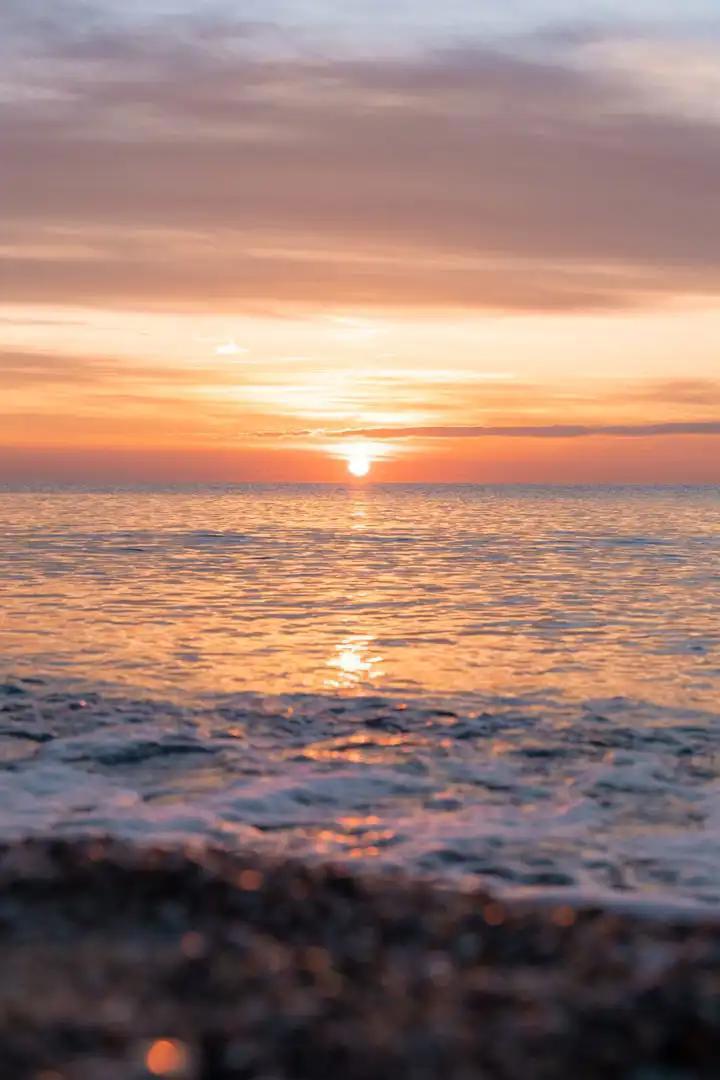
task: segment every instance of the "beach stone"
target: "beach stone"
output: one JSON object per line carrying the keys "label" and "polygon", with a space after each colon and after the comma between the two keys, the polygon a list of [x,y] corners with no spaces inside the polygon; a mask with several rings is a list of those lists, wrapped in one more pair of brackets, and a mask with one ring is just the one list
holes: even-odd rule
{"label": "beach stone", "polygon": [[98,1080],[173,1075],[190,1080],[433,1080],[512,1080],[715,1077],[720,1056],[720,923],[716,920],[629,916],[556,904],[502,903],[482,891],[455,891],[390,873],[377,874],[205,850],[147,849],[94,839],[80,842],[27,842],[0,847],[0,1076],[21,1080],[46,1076],[72,1080]]}

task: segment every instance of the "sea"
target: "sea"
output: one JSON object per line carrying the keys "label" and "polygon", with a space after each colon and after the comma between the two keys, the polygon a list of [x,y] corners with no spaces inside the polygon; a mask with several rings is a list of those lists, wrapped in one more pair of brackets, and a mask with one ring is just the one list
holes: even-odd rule
{"label": "sea", "polygon": [[358,484],[91,489],[50,487],[0,488],[0,837],[109,835],[142,844],[205,845],[404,872],[463,887],[479,883],[501,896],[575,900],[649,910],[720,908],[720,487],[377,486]]}

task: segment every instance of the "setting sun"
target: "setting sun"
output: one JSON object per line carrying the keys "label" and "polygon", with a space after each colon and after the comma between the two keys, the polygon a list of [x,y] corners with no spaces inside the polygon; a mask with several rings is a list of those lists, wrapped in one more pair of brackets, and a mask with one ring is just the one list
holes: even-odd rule
{"label": "setting sun", "polygon": [[351,450],[348,455],[348,470],[351,475],[357,478],[361,478],[367,476],[370,471],[371,465],[371,459],[367,450],[362,447],[356,447]]}

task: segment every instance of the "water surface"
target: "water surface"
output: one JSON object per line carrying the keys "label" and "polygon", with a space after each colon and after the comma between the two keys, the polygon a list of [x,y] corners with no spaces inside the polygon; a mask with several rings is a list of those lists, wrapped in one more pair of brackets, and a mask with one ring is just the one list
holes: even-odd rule
{"label": "water surface", "polygon": [[720,715],[720,489],[710,488],[287,487],[104,491],[34,490],[0,492],[1,655],[4,680],[0,832],[108,830],[131,836],[208,839],[227,845],[274,846],[312,856],[388,862],[445,877],[479,877],[501,889],[552,889],[720,904],[720,785],[717,755]]}
{"label": "water surface", "polygon": [[3,654],[15,666],[111,680],[166,693],[249,689],[257,692],[375,690],[409,693],[554,689],[569,697],[632,693],[666,704],[709,706],[717,701],[720,522],[720,494],[717,489],[513,489],[470,487],[346,488],[290,486],[187,491],[0,493],[0,570],[3,594]]}

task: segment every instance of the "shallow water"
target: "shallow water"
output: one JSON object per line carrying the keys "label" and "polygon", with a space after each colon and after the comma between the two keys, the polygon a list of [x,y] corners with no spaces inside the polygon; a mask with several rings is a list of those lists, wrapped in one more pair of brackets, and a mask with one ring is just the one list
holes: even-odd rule
{"label": "shallow water", "polygon": [[6,690],[0,695],[0,834],[97,829],[138,837],[195,838],[364,862],[382,861],[445,877],[480,877],[498,889],[534,889],[720,904],[720,490],[436,487],[348,488],[287,486],[106,492],[29,491],[0,493],[1,653]]}

